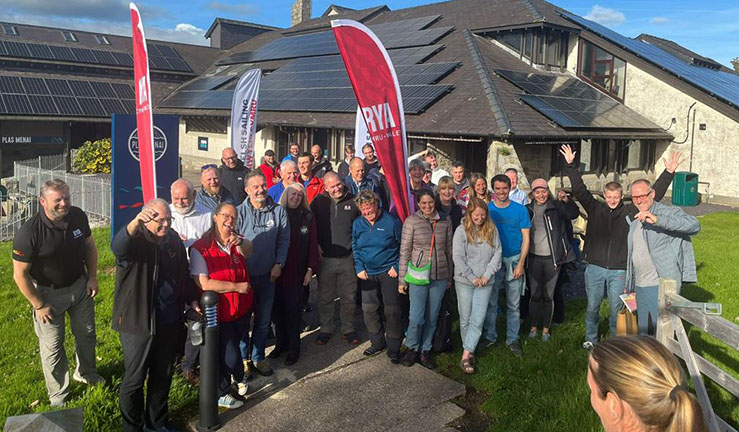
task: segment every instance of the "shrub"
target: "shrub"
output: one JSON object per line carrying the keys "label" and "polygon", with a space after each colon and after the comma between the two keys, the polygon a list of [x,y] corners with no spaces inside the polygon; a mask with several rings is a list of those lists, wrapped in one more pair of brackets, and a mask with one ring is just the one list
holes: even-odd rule
{"label": "shrub", "polygon": [[105,138],[94,142],[88,141],[83,144],[77,151],[73,160],[72,167],[75,172],[91,174],[92,173],[111,173],[111,159],[112,147],[110,138]]}

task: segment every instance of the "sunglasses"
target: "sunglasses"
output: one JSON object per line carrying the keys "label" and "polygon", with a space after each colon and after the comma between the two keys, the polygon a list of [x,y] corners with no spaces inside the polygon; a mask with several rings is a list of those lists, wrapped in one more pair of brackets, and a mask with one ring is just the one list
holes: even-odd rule
{"label": "sunglasses", "polygon": [[202,172],[208,169],[212,168],[217,169],[217,165],[215,164],[207,164],[202,166],[201,167],[201,172]]}

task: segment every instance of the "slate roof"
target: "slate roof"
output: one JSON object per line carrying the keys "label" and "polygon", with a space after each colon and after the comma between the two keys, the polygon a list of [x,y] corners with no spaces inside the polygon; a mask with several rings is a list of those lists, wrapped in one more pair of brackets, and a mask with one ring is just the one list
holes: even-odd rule
{"label": "slate roof", "polygon": [[244,27],[268,30],[281,30],[281,28],[267,25],[224,18],[216,17],[212,24],[206,32],[204,36],[206,39],[210,37],[211,34],[219,23],[229,24]]}

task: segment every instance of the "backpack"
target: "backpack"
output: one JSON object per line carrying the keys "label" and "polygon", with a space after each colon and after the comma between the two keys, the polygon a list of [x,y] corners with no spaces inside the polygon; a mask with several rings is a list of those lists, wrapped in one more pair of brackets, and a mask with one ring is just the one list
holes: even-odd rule
{"label": "backpack", "polygon": [[442,300],[436,327],[432,343],[432,351],[436,353],[451,351],[453,349],[451,339],[452,331],[452,316],[449,305],[450,301],[450,290],[447,289]]}

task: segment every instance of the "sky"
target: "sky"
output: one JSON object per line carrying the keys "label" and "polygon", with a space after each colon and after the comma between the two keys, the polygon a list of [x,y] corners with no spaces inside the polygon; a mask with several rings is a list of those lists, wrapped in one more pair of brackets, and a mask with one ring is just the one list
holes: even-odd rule
{"label": "sky", "polygon": [[[553,4],[600,23],[632,38],[643,32],[672,40],[702,55],[729,66],[732,58],[739,57],[739,2],[735,0],[710,0],[703,2],[680,0],[626,0],[612,1],[554,0]],[[138,4],[146,29],[147,38],[207,45],[208,41],[203,36],[215,17],[221,17],[281,27],[289,26],[292,0],[139,0]],[[1,0],[0,21],[41,25],[126,35],[130,35],[130,19],[127,0]],[[320,16],[331,3],[358,9],[385,4],[393,10],[430,3],[422,0],[313,0],[313,17]]]}

